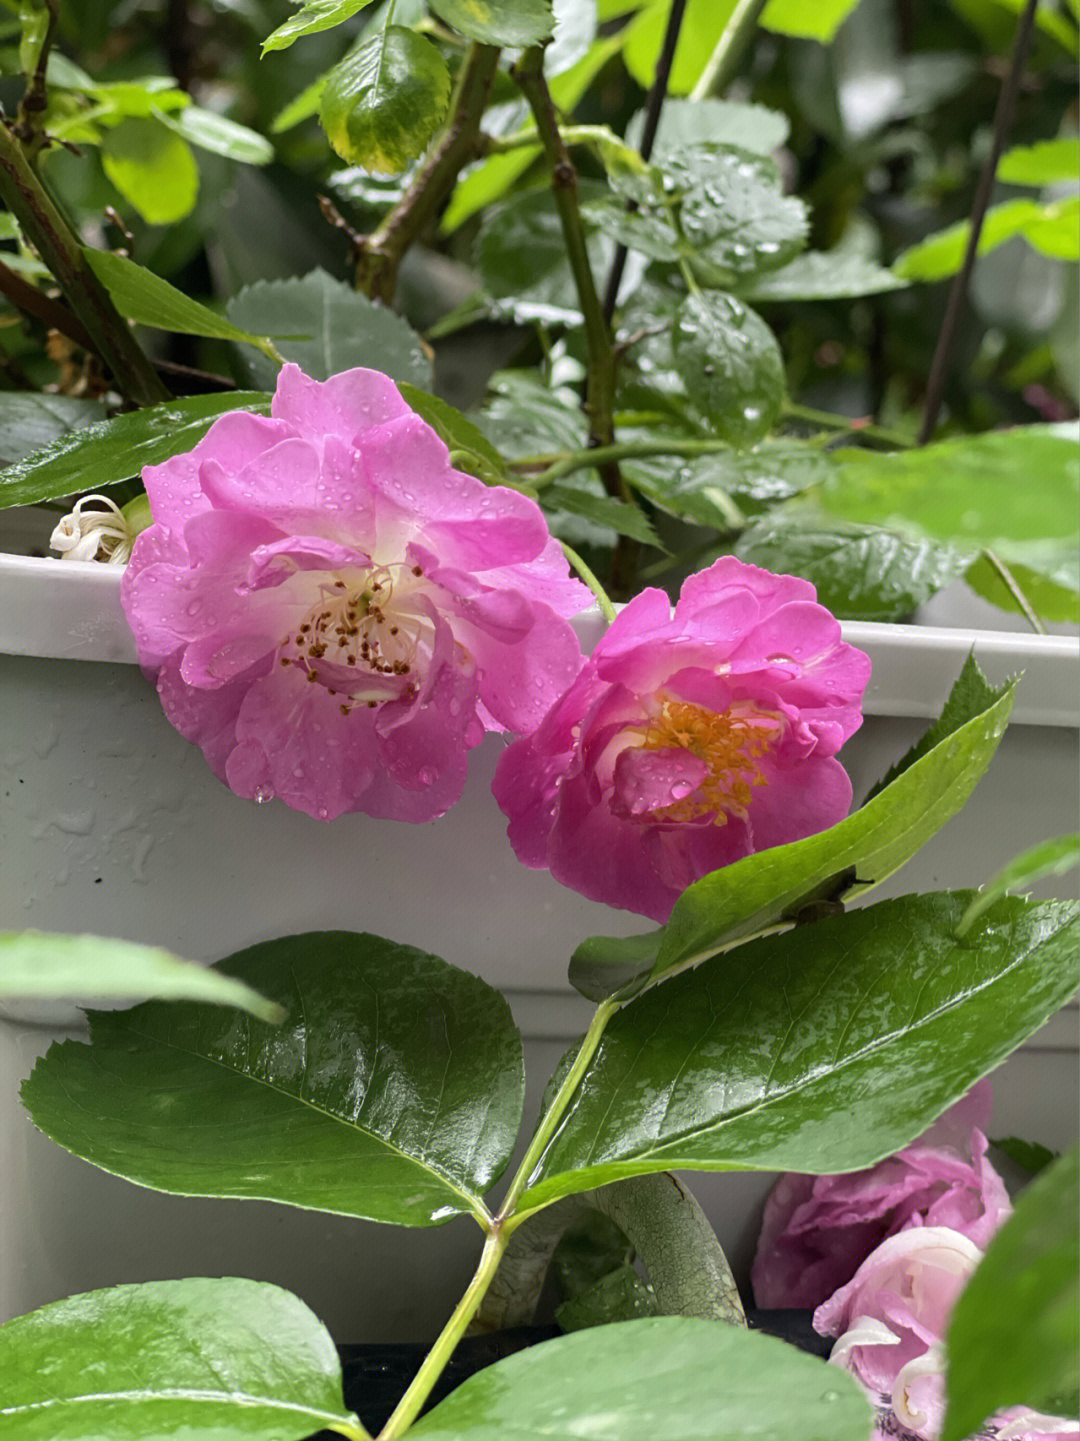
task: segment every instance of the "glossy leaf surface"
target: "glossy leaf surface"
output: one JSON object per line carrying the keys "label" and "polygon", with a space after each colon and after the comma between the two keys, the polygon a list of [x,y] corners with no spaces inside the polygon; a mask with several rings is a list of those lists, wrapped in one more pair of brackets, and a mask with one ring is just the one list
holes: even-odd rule
{"label": "glossy leaf surface", "polygon": [[[689,100],[672,97],[666,100],[662,108],[652,151],[652,159],[660,163],[665,156],[684,146],[706,142],[735,147],[757,154],[768,155],[784,143],[789,134],[790,124],[784,113],[758,104],[715,99]],[[638,112],[631,120],[626,133],[627,143],[637,150],[643,134],[644,112]]]}
{"label": "glossy leaf surface", "polygon": [[450,93],[450,73],[440,52],[429,40],[411,30],[391,24],[350,54],[327,76],[320,95],[319,119],[335,152],[348,162],[378,173],[398,174],[423,152],[443,119]]}
{"label": "glossy leaf surface", "polygon": [[850,1376],[778,1340],[735,1327],[689,1318],[657,1317],[580,1331],[519,1352],[470,1378],[412,1427],[409,1434],[428,1441],[538,1441],[548,1438],[588,1437],[600,1441],[753,1441],[790,1435],[791,1396],[798,1396],[800,1441],[866,1441],[870,1425],[869,1406]]}
{"label": "glossy leaf surface", "polygon": [[198,1278],[122,1286],[73,1296],[6,1323],[0,1330],[0,1421],[5,1441],[147,1441],[182,1436],[185,1441],[298,1441],[327,1425],[358,1440],[367,1435],[343,1405],[340,1362],[331,1337],[313,1313],[295,1296],[277,1287],[248,1280]]}
{"label": "glossy leaf surface", "polygon": [[[423,387],[431,382],[431,366],[418,336],[402,318],[318,268],[303,277],[257,282],[243,289],[227,303],[228,315],[239,325],[252,328],[271,325],[280,338],[275,343],[283,356],[299,365],[311,377],[322,381],[337,373],[358,366],[380,370],[396,381],[405,380]],[[272,390],[278,367],[263,356],[246,351],[238,356],[252,383]]]}
{"label": "glossy leaf surface", "polygon": [[430,0],[431,8],[447,25],[476,41],[493,46],[518,47],[539,44],[551,38],[554,25],[554,15],[551,0]]}
{"label": "glossy leaf surface", "polygon": [[137,323],[172,332],[216,338],[261,346],[266,345],[263,337],[240,328],[226,317],[197,302],[150,270],[119,254],[85,247],[83,253],[88,264],[108,291],[120,314]]}
{"label": "glossy leaf surface", "polygon": [[865,1168],[902,1147],[1048,1019],[1076,988],[1077,904],[1001,899],[983,915],[961,942],[953,933],[971,897],[970,891],[905,897],[821,920],[743,945],[642,993],[611,1018],[600,1046],[520,1203],[522,1208],[643,1172],[673,1169],[763,1169],[821,1174]]}
{"label": "glossy leaf surface", "polygon": [[1014,1214],[993,1238],[982,1261],[955,1305],[948,1330],[947,1411],[942,1441],[962,1441],[992,1412],[1013,1404],[1050,1414],[1077,1415],[1077,1356],[1080,1345],[1080,1244],[1077,1228],[1080,1199],[1077,1150],[1075,1146],[1045,1170],[1017,1200]]}
{"label": "glossy leaf surface", "polygon": [[[8,466],[59,438],[103,419],[105,415],[105,405],[101,401],[48,393],[7,391],[0,393],[0,468]],[[5,481],[0,473],[0,494]]]}
{"label": "glossy leaf surface", "polygon": [[242,163],[264,165],[270,162],[274,155],[273,146],[259,133],[211,110],[189,104],[175,115],[163,113],[157,117],[192,145]]}
{"label": "glossy leaf surface", "polygon": [[904,288],[905,282],[892,271],[859,254],[843,252],[811,252],[796,257],[783,268],[756,279],[745,292],[746,298],[756,303],[770,301],[785,302],[826,299],[852,298]]}
{"label": "glossy leaf surface", "polygon": [[818,600],[840,619],[900,621],[963,571],[967,556],[937,542],[906,537],[878,527],[857,525],[780,511],[762,517],[741,535],[735,551],[741,559],[776,572],[800,575],[816,587]]}
{"label": "glossy leaf surface", "polygon": [[35,451],[0,473],[0,507],[31,504],[84,491],[101,489],[138,475],[144,465],[157,464],[194,446],[219,416],[235,409],[267,413],[271,397],[264,392],[240,391],[173,399],[165,404],[142,408],[61,435],[43,449]]}
{"label": "glossy leaf surface", "polygon": [[249,986],[219,970],[183,960],[162,949],[120,940],[87,935],[73,936],[28,931],[0,933],[0,996],[11,998],[134,998],[151,995],[159,999],[185,999],[238,1007],[267,1022],[278,1023],[286,1016],[282,1008],[261,996]]}
{"label": "glossy leaf surface", "polygon": [[335,27],[349,19],[367,5],[372,0],[305,0],[298,10],[274,30],[261,45],[263,53],[287,48],[304,35],[320,32]]}
{"label": "glossy leaf surface", "polygon": [[1027,887],[1046,877],[1065,874],[1080,864],[1080,835],[1075,833],[1040,843],[1017,856],[998,872],[979,892],[968,908],[959,925],[958,934],[963,935],[981,914],[1005,894]]}
{"label": "glossy leaf surface", "polygon": [[840,891],[846,900],[862,894],[896,871],[962,807],[995,753],[1012,708],[1014,684],[991,703],[936,744],[876,796],[832,828],[799,841],[757,853],[700,879],[682,894],[664,928],[628,939],[595,936],[581,944],[571,960],[570,982],[590,998],[599,999],[637,977],[658,976],[716,952],[785,919],[793,919],[805,902]]}
{"label": "glossy leaf surface", "polygon": [[715,292],[687,296],[677,313],[673,337],[674,360],[689,395],[721,436],[737,447],[751,446],[768,432],[782,407],[785,386],[784,361],[774,334],[762,318],[733,296]]}
{"label": "glossy leaf surface", "polygon": [[273,1199],[311,1208],[408,1225],[433,1224],[465,1211],[483,1215],[480,1197],[505,1166],[520,1120],[523,1079],[521,1042],[504,999],[479,979],[427,954],[372,936],[327,931],[280,939],[239,952],[221,967],[288,1009],[289,1021],[279,1030],[207,1007],[150,1003],[125,1012],[92,1012],[90,1045],[70,1042],[52,1047],[23,1086],[23,1100],[40,1129],[86,1160],[141,1184],[176,1193]]}

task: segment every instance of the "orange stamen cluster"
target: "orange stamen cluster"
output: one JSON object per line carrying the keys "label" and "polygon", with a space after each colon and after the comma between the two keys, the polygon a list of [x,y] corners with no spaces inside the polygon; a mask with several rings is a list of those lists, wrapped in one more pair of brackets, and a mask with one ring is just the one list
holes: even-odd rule
{"label": "orange stamen cluster", "polygon": [[726,825],[729,814],[745,817],[753,789],[768,782],[756,763],[778,737],[782,722],[781,717],[743,705],[718,713],[692,703],[664,700],[661,711],[645,729],[643,749],[684,748],[706,762],[710,771],[691,796],[650,813],[650,820],[690,821],[714,811],[714,825]]}

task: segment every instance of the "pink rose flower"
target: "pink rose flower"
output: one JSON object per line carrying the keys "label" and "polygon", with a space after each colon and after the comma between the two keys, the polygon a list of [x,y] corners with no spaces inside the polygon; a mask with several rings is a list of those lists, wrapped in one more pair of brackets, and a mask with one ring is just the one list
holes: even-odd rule
{"label": "pink rose flower", "polygon": [[813,585],[726,557],[685,581],[673,616],[667,595],[653,588],[640,593],[619,614],[566,694],[553,706],[533,734],[510,745],[500,760],[493,790],[510,823],[508,834],[519,860],[533,868],[549,868],[556,879],[591,898],[665,921],[682,890],[704,875],[752,853],[818,832],[844,818],[851,804],[851,784],[835,753],[861,722],[860,702],[871,670],[868,656],[842,641],[839,623],[816,600]]}
{"label": "pink rose flower", "polygon": [[489,730],[531,731],[581,667],[580,647],[566,618],[588,606],[592,595],[573,577],[536,504],[511,489],[489,486],[451,468],[446,447],[382,373],[357,368],[319,384],[289,364],[280,373],[269,419],[240,411],[219,418],[194,450],[143,471],[155,523],[138,537],[121,590],[143,667],[154,676],[168,719],[201,748],[215,773],[241,796],[264,800],[272,796],[323,820],[350,811],[421,822],[443,814],[462,794],[468,750]]}
{"label": "pink rose flower", "polygon": [[983,1080],[964,1098],[943,1114],[926,1133],[897,1155],[861,1171],[842,1175],[814,1176],[791,1173],[781,1177],[767,1199],[752,1274],[755,1302],[761,1308],[809,1308],[819,1305],[853,1276],[860,1263],[888,1236],[915,1226],[946,1226],[965,1235],[982,1249],[1012,1210],[1004,1184],[986,1156],[987,1142],[984,1132],[992,1106],[991,1082]]}
{"label": "pink rose flower", "polygon": [[[814,1311],[813,1325],[820,1334],[838,1337],[828,1361],[852,1373],[878,1408],[875,1438],[897,1441],[938,1441],[945,1417],[945,1358],[943,1340],[953,1305],[982,1258],[982,1251],[967,1237],[945,1226],[911,1228],[888,1238],[864,1260],[851,1280]],[[977,1434],[977,1441],[1040,1441],[1080,1434],[1077,1421],[1044,1415],[1016,1405],[994,1415]]]}

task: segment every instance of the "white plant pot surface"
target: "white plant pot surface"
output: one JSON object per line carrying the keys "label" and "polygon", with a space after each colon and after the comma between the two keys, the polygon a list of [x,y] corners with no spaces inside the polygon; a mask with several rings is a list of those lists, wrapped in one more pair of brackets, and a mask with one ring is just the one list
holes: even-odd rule
{"label": "white plant pot surface", "polygon": [[[504,740],[492,735],[473,753],[466,797],[446,818],[420,827],[346,815],[328,826],[274,802],[261,806],[238,799],[213,777],[199,751],[171,729],[139,668],[119,602],[119,572],[99,565],[0,556],[0,926],[110,935],[166,946],[182,956],[210,960],[269,937],[316,928],[374,931],[438,954],[507,990],[527,1042],[534,1098],[589,1010],[565,982],[568,957],[582,936],[648,929],[645,919],[596,905],[516,862],[488,787]],[[305,1297],[341,1340],[422,1339],[437,1332],[467,1279],[481,1237],[470,1221],[415,1232],[259,1204],[159,1196],[105,1175],[61,1151],[33,1130],[16,1101],[18,1083],[52,1039],[80,1020],[72,1008],[33,1007],[0,1020],[0,1320],[96,1285],[188,1274],[245,1274],[286,1285]],[[1024,671],[1012,728],[970,804],[908,866],[869,897],[982,883],[1016,851],[1077,826],[1080,641],[1069,638],[851,623],[844,633],[874,660],[864,725],[842,753],[859,799],[936,715],[971,646],[992,681]],[[1060,1148],[1076,1133],[1075,1010],[1063,1013],[998,1073],[995,1134],[1022,1134]],[[737,1267],[745,1273],[766,1178],[729,1174],[692,1180]],[[1037,887],[1038,894],[1072,894],[1073,877]],[[581,618],[582,642],[596,641],[599,616]]]}

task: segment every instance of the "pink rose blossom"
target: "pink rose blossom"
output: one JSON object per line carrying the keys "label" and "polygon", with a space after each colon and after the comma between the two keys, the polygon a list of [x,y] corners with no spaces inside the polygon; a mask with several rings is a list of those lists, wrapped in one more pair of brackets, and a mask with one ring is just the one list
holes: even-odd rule
{"label": "pink rose blossom", "polygon": [[[838,1337],[828,1360],[853,1374],[878,1408],[874,1437],[881,1441],[938,1441],[945,1417],[945,1357],[943,1340],[953,1305],[981,1260],[983,1252],[961,1233],[939,1225],[905,1230],[887,1239],[862,1262],[852,1279],[815,1310],[813,1324],[819,1334]],[[972,1441],[1043,1441],[1080,1434],[1077,1421],[1043,1415],[1023,1406],[1012,1406],[989,1419]]]}
{"label": "pink rose blossom", "polygon": [[744,856],[824,830],[848,814],[852,785],[834,754],[861,723],[860,703],[870,672],[869,657],[842,641],[838,621],[816,601],[813,585],[725,557],[685,582],[673,616],[667,595],[653,588],[640,593],[619,614],[574,682],[532,735],[511,745],[500,759],[493,792],[510,822],[508,834],[519,860],[594,899],[665,921],[682,890],[703,876]]}
{"label": "pink rose blossom", "polygon": [[269,418],[239,411],[219,418],[194,450],[143,471],[155,523],[137,538],[121,594],[144,668],[154,675],[167,716],[180,733],[200,746],[216,774],[242,797],[278,798],[322,820],[351,811],[420,822],[442,815],[462,794],[468,752],[488,730],[530,731],[581,668],[580,648],[567,619],[591,603],[589,591],[574,579],[536,504],[508,488],[491,487],[451,467],[445,445],[381,373],[357,368],[319,384],[290,364],[281,371]]}
{"label": "pink rose blossom", "polygon": [[817,1306],[853,1276],[860,1263],[887,1237],[914,1226],[945,1226],[965,1234],[977,1246],[984,1247],[1012,1210],[1004,1184],[987,1158],[986,1128],[992,1104],[991,1082],[984,1080],[939,1118],[926,1133],[895,1156],[864,1170],[844,1175],[814,1176],[791,1173],[780,1178],[767,1199],[752,1274],[755,1302],[761,1308],[807,1308]]}

